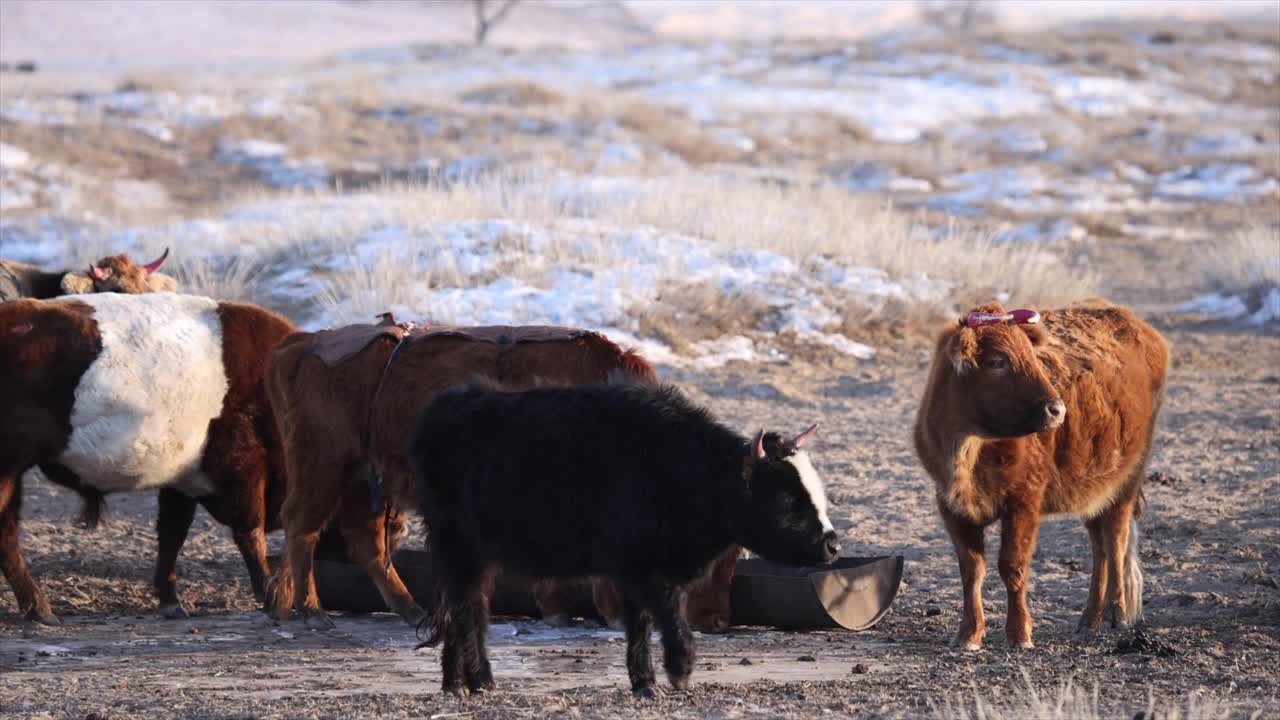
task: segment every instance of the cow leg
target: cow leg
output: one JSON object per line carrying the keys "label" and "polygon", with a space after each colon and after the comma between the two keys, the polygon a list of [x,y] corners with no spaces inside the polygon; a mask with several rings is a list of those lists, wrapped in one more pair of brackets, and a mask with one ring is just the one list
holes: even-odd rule
{"label": "cow leg", "polygon": [[281,620],[290,617],[290,606],[298,612],[309,628],[326,629],[334,625],[320,606],[314,578],[314,552],[321,533],[332,517],[339,503],[336,491],[340,479],[331,472],[319,471],[296,476],[313,481],[304,488],[294,486],[282,506],[281,519],[285,534],[285,544],[281,565],[277,570],[269,598],[269,605]]}
{"label": "cow leg", "polygon": [[234,541],[244,560],[255,598],[261,602],[265,599],[265,581],[269,572],[266,553],[267,487],[269,480],[269,462],[250,413],[239,413],[229,417],[216,419],[210,424],[208,441],[202,468],[217,488],[216,492],[202,499],[204,506],[216,520],[231,529]]}
{"label": "cow leg", "polygon": [[1040,519],[1038,509],[1021,506],[1007,507],[1002,519],[1001,546],[998,567],[1007,591],[1007,606],[1006,637],[1010,647],[1026,649],[1034,647],[1032,640],[1032,622],[1026,599],[1026,587],[1030,572],[1031,559],[1035,547]]}
{"label": "cow leg", "polygon": [[50,462],[38,465],[40,470],[48,480],[73,490],[81,497],[83,503],[81,512],[77,519],[77,524],[88,530],[95,530],[101,522],[105,503],[105,496],[100,490],[90,485],[85,484],[74,472],[62,465]]}
{"label": "cow leg", "polygon": [[166,488],[159,491],[156,527],[158,542],[158,550],[153,581],[154,590],[159,603],[159,611],[164,617],[172,619],[187,618],[189,614],[182,604],[177,592],[177,560],[191,527],[196,509],[196,501],[177,490]]}
{"label": "cow leg", "polygon": [[464,598],[466,606],[470,613],[470,620],[468,624],[469,636],[466,642],[464,670],[468,690],[473,693],[484,693],[495,689],[490,662],[487,656],[486,638],[489,621],[489,608],[485,590],[486,586],[492,586],[493,570],[487,570],[475,581],[469,583]]}
{"label": "cow leg", "polygon": [[570,616],[564,609],[561,583],[554,578],[538,578],[532,582],[532,593],[535,604],[542,616],[542,620],[549,625],[556,627],[565,627],[571,624]]}
{"label": "cow leg", "polygon": [[953,543],[957,557],[962,582],[963,606],[961,624],[951,644],[969,651],[976,651],[980,648],[985,631],[985,620],[982,599],[982,585],[986,570],[985,549],[983,527],[951,512],[946,506],[940,506],[940,512]]}
{"label": "cow leg", "polygon": [[49,625],[57,625],[61,622],[53,613],[46,597],[31,576],[20,547],[20,529],[19,524],[22,487],[20,474],[0,476],[0,566],[15,595],[19,609],[28,619]]}
{"label": "cow leg", "polygon": [[594,576],[590,579],[593,603],[604,624],[612,629],[619,630],[625,629],[623,618],[622,604],[616,584],[606,576]]}
{"label": "cow leg", "polygon": [[1137,495],[1119,500],[1101,516],[1103,546],[1107,561],[1107,575],[1102,614],[1102,619],[1109,621],[1111,627],[1126,627],[1140,619],[1142,583],[1136,550],[1137,537],[1131,537]]}
{"label": "cow leg", "polygon": [[674,688],[681,691],[688,690],[689,682],[695,659],[694,639],[685,615],[686,594],[684,588],[669,586],[653,587],[650,592],[651,609],[661,629],[664,652],[663,663],[669,680]]}
{"label": "cow leg", "polygon": [[443,625],[442,672],[442,692],[464,697],[472,691],[483,692],[494,687],[483,639],[488,620],[487,603],[484,594],[486,572],[482,564],[476,562],[466,550],[465,543],[457,542],[447,528],[438,528],[433,537],[436,582],[440,592],[435,610],[437,627]]}
{"label": "cow leg", "polygon": [[247,529],[233,530],[233,539],[245,562],[255,599],[259,602],[265,602],[266,595],[265,586],[269,571],[267,558],[266,537],[265,527],[260,526]]}
{"label": "cow leg", "polygon": [[417,627],[427,614],[410,594],[388,556],[384,533],[385,511],[370,512],[368,490],[362,485],[354,483],[345,486],[342,495],[342,507],[339,514],[339,526],[353,560],[362,566],[375,585],[388,608],[400,615],[411,626]]}
{"label": "cow leg", "polygon": [[646,699],[656,697],[655,676],[650,653],[649,642],[652,629],[652,621],[647,603],[645,582],[627,582],[622,584],[622,600],[627,646],[626,663],[633,694],[638,697]]}
{"label": "cow leg", "polygon": [[1103,536],[1103,523],[1100,517],[1088,519],[1085,523],[1089,535],[1092,559],[1092,565],[1089,591],[1086,604],[1077,626],[1077,633],[1091,632],[1098,628],[1101,620],[1102,602],[1107,586],[1108,563]]}

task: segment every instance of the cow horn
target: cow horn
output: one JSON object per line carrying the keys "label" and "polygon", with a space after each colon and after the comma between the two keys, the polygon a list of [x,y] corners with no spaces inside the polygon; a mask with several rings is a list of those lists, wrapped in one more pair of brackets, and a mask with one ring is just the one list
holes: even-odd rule
{"label": "cow horn", "polygon": [[149,275],[159,269],[166,259],[169,253],[169,248],[167,246],[161,256],[143,266]]}
{"label": "cow horn", "polygon": [[89,270],[89,275],[94,279],[100,281],[105,281],[107,278],[105,271],[101,268],[95,265],[90,265]]}
{"label": "cow horn", "polygon": [[1015,322],[1021,324],[1036,324],[1040,322],[1041,316],[1039,312],[1031,309],[1017,309],[1009,313]]}
{"label": "cow horn", "polygon": [[983,326],[1003,323],[1011,321],[1020,324],[1035,324],[1040,322],[1041,316],[1037,311],[1029,309],[1020,309],[1004,313],[971,312],[960,324],[965,327],[974,328]]}
{"label": "cow horn", "polygon": [[766,454],[764,449],[763,440],[765,432],[762,428],[757,434],[752,445],[752,457],[757,460],[765,459]]}
{"label": "cow horn", "polygon": [[817,426],[816,422],[807,429],[793,438],[791,444],[797,448],[802,447],[812,436],[815,433]]}

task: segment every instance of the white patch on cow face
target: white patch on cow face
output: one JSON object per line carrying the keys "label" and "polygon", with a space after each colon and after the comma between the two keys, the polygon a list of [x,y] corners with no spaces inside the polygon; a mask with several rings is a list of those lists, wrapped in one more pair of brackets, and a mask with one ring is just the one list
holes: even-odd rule
{"label": "white patch on cow face", "polygon": [[71,415],[72,432],[67,448],[57,460],[77,474],[82,482],[105,492],[147,489],[172,486],[194,496],[212,490],[200,469],[210,421],[219,416],[229,387],[223,361],[222,328],[215,300],[193,296],[161,293],[140,295],[102,294],[74,296],[75,300],[93,306],[103,350],[80,378]]}
{"label": "white patch on cow face", "polygon": [[822,524],[824,532],[834,530],[827,513],[827,500],[823,482],[813,465],[806,451],[800,450],[785,459],[798,471],[801,482],[808,494]]}

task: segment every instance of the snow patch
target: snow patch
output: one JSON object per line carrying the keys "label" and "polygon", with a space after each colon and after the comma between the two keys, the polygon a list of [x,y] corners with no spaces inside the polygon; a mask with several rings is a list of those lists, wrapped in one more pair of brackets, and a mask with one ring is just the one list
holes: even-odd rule
{"label": "snow patch", "polygon": [[1216,163],[1200,166],[1184,166],[1157,176],[1155,195],[1171,198],[1222,201],[1241,201],[1248,198],[1275,193],[1278,187],[1276,179],[1262,175],[1254,166],[1242,163]]}
{"label": "snow patch", "polygon": [[1243,296],[1218,293],[1207,294],[1173,308],[1174,312],[1201,313],[1225,320],[1239,320],[1250,325],[1261,326],[1280,322],[1280,287],[1273,287],[1262,294],[1258,308],[1251,311]]}

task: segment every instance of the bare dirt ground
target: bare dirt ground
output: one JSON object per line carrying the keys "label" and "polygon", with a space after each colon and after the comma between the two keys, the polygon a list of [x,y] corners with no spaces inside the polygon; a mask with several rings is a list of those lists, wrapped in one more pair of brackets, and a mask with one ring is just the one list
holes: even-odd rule
{"label": "bare dirt ground", "polygon": [[241,564],[225,530],[201,514],[186,548],[181,569],[192,620],[161,620],[148,596],[154,498],[142,494],[112,498],[110,523],[93,534],[71,527],[77,504],[68,494],[37,482],[28,487],[23,522],[30,561],[66,624],[59,628],[33,626],[18,618],[11,596],[0,598],[0,714],[24,717],[232,717],[513,716],[696,717],[856,715],[894,717],[938,713],[976,693],[995,699],[1033,687],[1051,694],[1063,681],[1097,694],[1102,716],[1129,717],[1149,704],[1149,695],[1184,705],[1191,690],[1236,714],[1280,709],[1275,667],[1280,660],[1280,518],[1275,500],[1280,489],[1280,336],[1183,322],[1162,324],[1175,349],[1175,367],[1147,484],[1141,553],[1147,576],[1147,616],[1141,633],[1108,630],[1087,638],[1073,633],[1090,571],[1084,532],[1073,518],[1050,521],[1043,530],[1034,568],[1035,650],[1011,653],[1002,642],[1003,591],[997,577],[987,583],[988,639],[983,651],[969,655],[946,646],[959,614],[959,587],[949,543],[933,511],[931,486],[911,454],[909,430],[928,361],[924,350],[912,347],[855,365],[741,365],[708,373],[671,376],[736,425],[790,427],[821,420],[820,463],[850,555],[904,554],[908,560],[903,589],[891,613],[871,631],[789,633],[742,627],[720,636],[701,635],[694,689],[646,704],[633,701],[627,689],[620,635],[588,625],[566,633],[533,621],[498,621],[490,636],[500,692],[468,703],[440,696],[437,650],[415,650],[415,633],[394,616],[343,617],[332,632],[311,632],[295,621],[278,623],[255,611]]}

